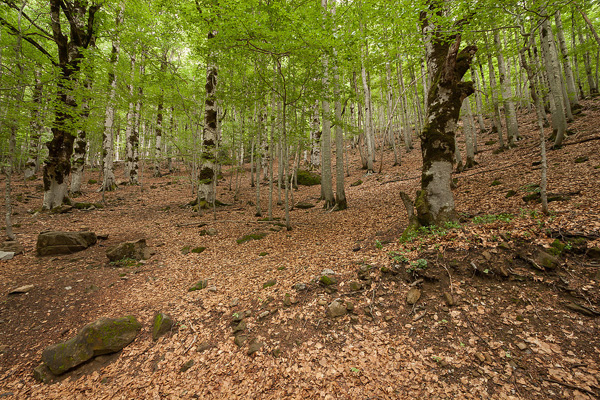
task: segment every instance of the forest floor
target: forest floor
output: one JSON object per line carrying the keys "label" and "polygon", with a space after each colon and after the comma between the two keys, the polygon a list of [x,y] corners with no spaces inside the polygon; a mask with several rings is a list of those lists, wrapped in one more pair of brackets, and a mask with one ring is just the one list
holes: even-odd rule
{"label": "forest floor", "polygon": [[[290,210],[292,230],[255,218],[255,189],[249,187],[249,172],[244,175],[237,201],[229,188],[231,175],[225,167],[225,179],[218,184],[218,199],[229,204],[199,215],[188,204],[193,197],[187,172],[183,170],[158,178],[143,177],[143,188],[122,186],[106,195],[106,207],[56,214],[35,211],[42,203],[41,180],[15,183],[15,231],[26,252],[0,264],[0,398],[62,399],[321,398],[334,399],[591,399],[600,397],[600,263],[598,252],[600,225],[600,100],[587,100],[562,149],[549,151],[548,191],[561,196],[550,204],[551,216],[542,216],[539,203],[523,201],[540,180],[538,133],[533,114],[520,115],[520,129],[524,139],[514,148],[495,155],[497,134],[480,134],[476,167],[457,174],[455,197],[461,225],[425,232],[402,243],[399,239],[408,220],[398,192],[414,194],[419,184],[421,156],[418,147],[408,154],[402,151],[402,165],[392,167],[392,153],[386,153],[382,173],[366,175],[353,148],[346,187],[349,209],[338,212],[323,211],[319,186],[301,187],[293,193],[295,201],[316,204],[315,208]],[[144,326],[133,343],[115,355],[98,357],[48,385],[35,381],[31,372],[40,362],[43,348],[74,336],[86,324],[103,316],[115,317],[134,314]],[[79,231],[87,229],[109,237],[84,251],[70,255],[42,257],[35,256],[36,235],[45,230]],[[148,261],[119,266],[107,263],[106,249],[123,241],[145,238],[155,253]],[[157,312],[169,313],[177,323],[169,333],[153,342],[151,335],[152,319]],[[532,262],[540,248],[549,251],[555,238],[566,246],[557,255],[560,265],[544,267]],[[97,184],[87,184],[77,202],[101,202]],[[232,319],[246,314],[244,330],[237,336],[249,339],[240,346],[234,343]],[[336,284],[326,287],[317,282],[326,268],[333,271]],[[337,298],[345,315],[333,319],[326,314],[329,306]],[[263,239],[237,244],[236,239],[251,233],[267,233]],[[35,287],[25,294],[8,295],[10,290],[30,283]],[[188,291],[197,281],[206,279],[210,288]],[[266,210],[268,186],[261,186],[262,206]],[[406,301],[415,294],[417,288],[421,296],[413,306]],[[283,218],[282,206],[274,206],[274,217]],[[207,247],[202,253],[186,252],[186,248]],[[86,182],[99,172],[87,172]]]}

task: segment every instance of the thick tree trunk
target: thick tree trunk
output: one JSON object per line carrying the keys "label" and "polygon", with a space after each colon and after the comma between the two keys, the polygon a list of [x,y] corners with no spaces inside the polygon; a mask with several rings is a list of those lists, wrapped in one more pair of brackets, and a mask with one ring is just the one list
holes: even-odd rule
{"label": "thick tree trunk", "polygon": [[477,120],[479,127],[480,133],[484,133],[486,129],[483,117],[483,105],[482,101],[481,96],[482,89],[479,83],[478,74],[473,66],[471,69],[471,76],[473,80],[475,87],[475,102],[476,106]]}
{"label": "thick tree trunk", "polygon": [[[468,46],[459,52],[461,37],[460,33],[448,35],[443,28],[437,25],[428,18],[427,12],[421,12],[422,29],[426,37],[425,41],[428,72],[432,82],[427,96],[428,112],[425,125],[421,133],[421,144],[423,163],[420,189],[415,203],[418,222],[423,226],[438,225],[457,220],[451,184],[451,177],[455,152],[455,135],[456,123],[459,117],[461,105],[464,99],[474,92],[473,82],[462,82],[462,78],[469,69],[473,57],[477,49],[476,46]],[[430,13],[441,14],[439,2],[434,0],[429,2]]]}
{"label": "thick tree trunk", "polygon": [[94,27],[95,21],[95,14],[101,5],[95,5],[88,8],[85,2],[78,2],[71,5],[71,12],[66,16],[69,22],[69,37],[63,34],[60,20],[62,0],[51,0],[50,3],[53,38],[58,47],[59,65],[59,77],[57,85],[57,99],[55,109],[55,120],[52,130],[53,138],[47,145],[49,152],[48,158],[45,162],[43,173],[44,190],[43,209],[50,209],[62,205],[67,195],[67,180],[71,171],[70,159],[73,151],[74,134],[73,121],[77,104],[74,97],[70,91],[75,85],[81,62],[84,57],[84,50],[92,43],[95,35]]}
{"label": "thick tree trunk", "polygon": [[[321,174],[321,196],[324,201],[323,207],[328,209],[334,206],[335,202],[332,185],[331,156],[331,130],[329,92],[329,63],[326,55],[323,59],[323,76],[322,80],[324,93],[324,98],[322,101],[322,121],[321,150],[322,161]],[[324,10],[327,11],[327,0],[321,0],[321,4]]]}
{"label": "thick tree trunk", "polygon": [[[342,125],[342,116],[340,96],[340,79],[338,70],[337,59],[338,59],[336,50],[334,47],[333,53],[334,57],[333,68],[334,81],[333,84],[333,93],[335,101],[334,109],[335,117],[335,133],[336,155],[336,192],[335,205],[338,210],[343,210],[347,208],[347,203],[344,185],[344,141]],[[332,14],[335,18],[335,2],[332,3]],[[388,66],[388,83],[390,78],[389,69],[389,63]]]}
{"label": "thick tree trunk", "polygon": [[475,166],[475,161],[474,130],[475,128],[472,122],[471,107],[467,97],[463,102],[462,108],[462,112],[463,130],[465,135],[466,151],[466,157],[465,168],[471,168]]}
{"label": "thick tree trunk", "polygon": [[[199,173],[198,192],[198,208],[208,208],[215,200],[215,181],[217,178],[217,156],[216,152],[218,140],[217,127],[218,122],[217,113],[217,101],[216,97],[217,83],[217,76],[218,72],[215,58],[215,54],[211,52],[208,57],[206,87],[205,109],[203,135],[203,147],[201,159],[201,165]],[[211,31],[208,35],[209,46],[210,40],[214,38],[217,33]]]}
{"label": "thick tree trunk", "polygon": [[374,172],[373,164],[375,156],[374,136],[372,120],[372,106],[370,89],[368,81],[366,68],[363,60],[361,57],[361,73],[364,97],[364,124],[365,128],[364,133],[366,148],[366,158],[367,166],[366,164],[367,173],[370,173]]}

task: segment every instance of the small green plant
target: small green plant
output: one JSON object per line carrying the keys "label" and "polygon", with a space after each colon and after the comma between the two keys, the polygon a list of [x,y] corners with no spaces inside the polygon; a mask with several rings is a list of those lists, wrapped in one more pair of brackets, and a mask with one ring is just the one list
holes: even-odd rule
{"label": "small green plant", "polygon": [[119,260],[109,263],[116,267],[135,267],[139,265],[139,261],[131,258],[124,258]]}
{"label": "small green plant", "polygon": [[265,233],[252,233],[254,234],[249,234],[242,237],[236,240],[237,244],[241,244],[251,240],[259,240],[264,238],[267,234]]}
{"label": "small green plant", "polygon": [[375,246],[377,249],[381,249],[383,248],[383,244],[378,240],[375,240]]}
{"label": "small green plant", "polygon": [[418,260],[411,262],[409,266],[406,270],[409,273],[413,273],[418,271],[422,271],[428,268],[428,264],[426,259],[418,259]]}
{"label": "small green plant", "polygon": [[497,179],[493,181],[492,182],[490,185],[491,186],[498,186],[502,184],[500,180]]}
{"label": "small green plant", "polygon": [[360,371],[361,370],[355,367],[350,367],[350,371],[354,373],[359,373]]}
{"label": "small green plant", "polygon": [[476,224],[484,224],[493,223],[498,221],[507,223],[511,221],[514,217],[511,213],[501,213],[499,214],[487,214],[473,217],[472,222]]}
{"label": "small green plant", "polygon": [[399,263],[408,263],[409,261],[409,259],[405,256],[404,255],[394,251],[391,251],[388,255],[394,262]]}
{"label": "small green plant", "polygon": [[441,357],[434,355],[431,356],[431,357],[436,363],[440,363],[442,361]]}

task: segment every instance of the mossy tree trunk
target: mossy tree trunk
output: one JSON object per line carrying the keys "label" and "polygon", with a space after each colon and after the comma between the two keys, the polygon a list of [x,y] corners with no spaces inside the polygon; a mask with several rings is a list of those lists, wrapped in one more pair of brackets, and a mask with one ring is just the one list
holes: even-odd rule
{"label": "mossy tree trunk", "polygon": [[429,10],[421,13],[421,24],[425,39],[428,73],[431,78],[427,99],[427,116],[420,136],[423,162],[421,181],[421,189],[417,194],[415,205],[417,213],[416,220],[422,226],[438,225],[457,220],[451,184],[451,177],[455,152],[455,131],[463,100],[475,91],[472,82],[462,82],[462,78],[469,69],[473,57],[477,50],[476,46],[470,45],[460,50],[461,39],[460,28],[467,20],[462,20],[454,24],[452,34],[447,33],[447,28],[435,23],[439,18],[443,18],[442,1],[432,0],[428,2]]}
{"label": "mossy tree trunk", "polygon": [[[44,193],[43,208],[49,209],[62,205],[67,197],[67,179],[71,171],[71,158],[75,136],[73,132],[73,124],[76,114],[77,103],[71,91],[77,79],[80,66],[85,54],[83,50],[87,49],[95,36],[95,16],[101,5],[96,3],[88,8],[87,2],[67,2],[55,0],[50,1],[50,15],[53,37],[58,49],[58,57],[59,77],[57,84],[55,114],[55,119],[52,130],[53,138],[47,145],[49,152],[48,158],[45,162],[43,170]],[[68,33],[63,33],[60,15],[65,8],[70,11],[63,12],[69,23]]]}
{"label": "mossy tree trunk", "polygon": [[[217,165],[216,152],[218,136],[217,133],[217,125],[218,121],[217,114],[218,109],[216,96],[218,71],[214,53],[210,53],[208,58],[207,71],[205,109],[203,133],[203,149],[201,159],[201,164],[199,173],[198,194],[198,204],[199,208],[207,208],[212,205],[215,199],[214,180],[217,179]],[[211,31],[208,35],[209,46],[211,39],[215,38],[216,32]]]}

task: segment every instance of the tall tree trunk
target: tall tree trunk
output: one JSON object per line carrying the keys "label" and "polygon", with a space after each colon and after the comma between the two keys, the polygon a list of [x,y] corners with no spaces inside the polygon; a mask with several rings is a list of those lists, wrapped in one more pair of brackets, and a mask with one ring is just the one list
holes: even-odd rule
{"label": "tall tree trunk", "polygon": [[[499,148],[501,149],[505,147],[503,136],[501,117],[499,108],[498,89],[496,78],[495,70],[492,58],[492,51],[488,43],[487,33],[484,37],[486,48],[488,49],[487,53],[489,76],[489,83],[491,95],[491,105],[493,110],[491,116],[492,120],[493,130],[495,129],[498,134],[498,140]],[[482,82],[484,82],[483,77],[483,70],[482,73]]]}
{"label": "tall tree trunk", "polygon": [[[116,183],[114,173],[114,143],[114,133],[113,131],[115,119],[115,101],[117,80],[116,77],[116,65],[118,61],[120,44],[118,36],[113,39],[110,61],[111,65],[109,73],[109,94],[105,119],[103,139],[103,178],[102,191],[111,191],[116,189]],[[116,27],[118,27],[122,21],[123,13],[122,7],[118,13],[116,20]],[[114,35],[119,35],[116,31]]]}
{"label": "tall tree trunk", "polygon": [[[334,47],[333,52],[334,59],[333,62],[333,93],[335,101],[334,109],[335,117],[335,133],[336,155],[336,188],[335,205],[338,210],[343,210],[347,208],[347,203],[344,185],[344,145],[342,123],[342,116],[340,96],[340,80],[337,63],[338,57],[336,49]],[[335,0],[332,4],[332,14],[335,18]],[[388,82],[390,81],[389,64],[388,65]]]}
{"label": "tall tree trunk", "polygon": [[581,108],[577,94],[573,72],[568,55],[568,49],[565,37],[560,10],[555,11],[555,21],[557,32],[557,37],[562,57],[562,61],[565,77],[568,97],[571,109],[574,111]]}
{"label": "tall tree trunk", "polygon": [[125,143],[125,161],[124,176],[128,183],[130,184],[132,163],[132,149],[133,151],[131,140],[132,134],[134,130],[136,103],[134,96],[135,63],[135,55],[130,55],[130,78],[131,82],[127,86],[129,94],[128,112],[126,118]]}
{"label": "tall tree trunk", "polygon": [[370,89],[368,81],[364,58],[368,57],[363,54],[361,58],[361,73],[364,97],[364,127],[365,125],[364,135],[366,146],[367,173],[371,173],[374,172],[373,162],[375,157],[375,151],[374,136],[372,118],[372,106]]}
{"label": "tall tree trunk", "polygon": [[507,74],[506,65],[504,61],[504,57],[502,52],[502,48],[498,31],[494,31],[494,40],[496,48],[500,82],[502,89],[502,93],[507,132],[509,146],[514,146],[518,137],[518,125],[514,103],[512,96],[511,84]]}
{"label": "tall tree trunk", "polygon": [[471,67],[471,76],[473,80],[475,87],[475,102],[476,106],[477,120],[479,127],[480,133],[484,133],[486,129],[483,117],[483,105],[481,95],[482,90],[475,67]]}
{"label": "tall tree trunk", "polygon": [[466,152],[466,157],[465,168],[471,168],[475,166],[475,162],[474,135],[474,126],[472,123],[471,109],[469,99],[465,98],[462,105],[462,111],[463,131],[465,136]]}
{"label": "tall tree trunk", "polygon": [[35,71],[34,75],[35,81],[32,97],[33,106],[30,125],[31,131],[28,149],[28,157],[25,165],[24,178],[27,180],[34,177],[38,169],[39,155],[38,145],[40,140],[42,128],[42,95],[43,85],[41,80],[39,71]]}
{"label": "tall tree trunk", "polygon": [[468,46],[459,51],[462,36],[459,32],[448,34],[445,28],[438,25],[430,18],[432,15],[441,16],[443,3],[437,0],[428,0],[429,10],[421,12],[421,23],[425,39],[428,72],[432,82],[427,96],[428,112],[425,125],[421,133],[421,146],[423,161],[421,180],[421,189],[417,194],[416,205],[418,224],[426,226],[433,225],[441,225],[446,222],[457,220],[451,185],[452,168],[455,155],[455,129],[463,100],[474,92],[473,82],[462,82],[462,78],[469,69],[474,55],[477,50],[476,46]]}
{"label": "tall tree trunk", "polygon": [[321,135],[319,115],[319,103],[317,99],[313,107],[313,112],[311,124],[310,139],[311,146],[310,161],[310,169],[316,169],[320,167],[321,163],[321,142],[320,144]]}
{"label": "tall tree trunk", "polygon": [[[321,154],[322,158],[321,177],[321,195],[324,202],[323,207],[328,209],[334,206],[335,202],[332,184],[331,157],[331,125],[329,85],[329,61],[326,55],[323,59],[323,76],[322,80],[324,96],[322,103],[322,117]],[[325,13],[327,12],[327,0],[321,0],[321,5]]]}
{"label": "tall tree trunk", "polygon": [[[161,87],[161,90],[158,101],[156,118],[155,139],[153,174],[154,177],[161,177],[160,165],[162,150],[162,143],[164,112],[164,91]],[[166,71],[167,65],[167,56],[168,50],[165,49],[161,57],[161,64],[160,71],[163,76]]]}
{"label": "tall tree trunk", "polygon": [[[207,208],[215,202],[215,181],[217,178],[217,155],[216,151],[218,143],[218,135],[217,130],[218,118],[217,114],[218,110],[216,94],[217,88],[217,77],[218,73],[216,61],[216,55],[213,50],[209,50],[207,62],[206,89],[206,94],[204,116],[203,141],[201,161],[201,165],[199,173],[198,192],[198,208]],[[217,33],[212,31],[208,35],[209,46],[211,45],[211,41]]]}
{"label": "tall tree trunk", "polygon": [[82,119],[82,126],[79,127],[76,139],[74,145],[74,151],[72,165],[72,171],[70,191],[74,194],[78,194],[81,193],[81,186],[83,178],[86,157],[87,143],[86,135],[88,126],[86,122],[89,116],[90,111],[91,93],[91,77],[86,77],[85,87],[86,93],[82,102],[82,111],[81,115]]}
{"label": "tall tree trunk", "polygon": [[547,18],[542,21],[540,32],[542,52],[549,82],[551,110],[554,142],[554,147],[560,147],[564,138],[566,129],[566,118],[564,110],[563,99],[561,87],[562,82],[560,75],[560,70],[558,66],[557,55],[554,49],[551,28]]}

